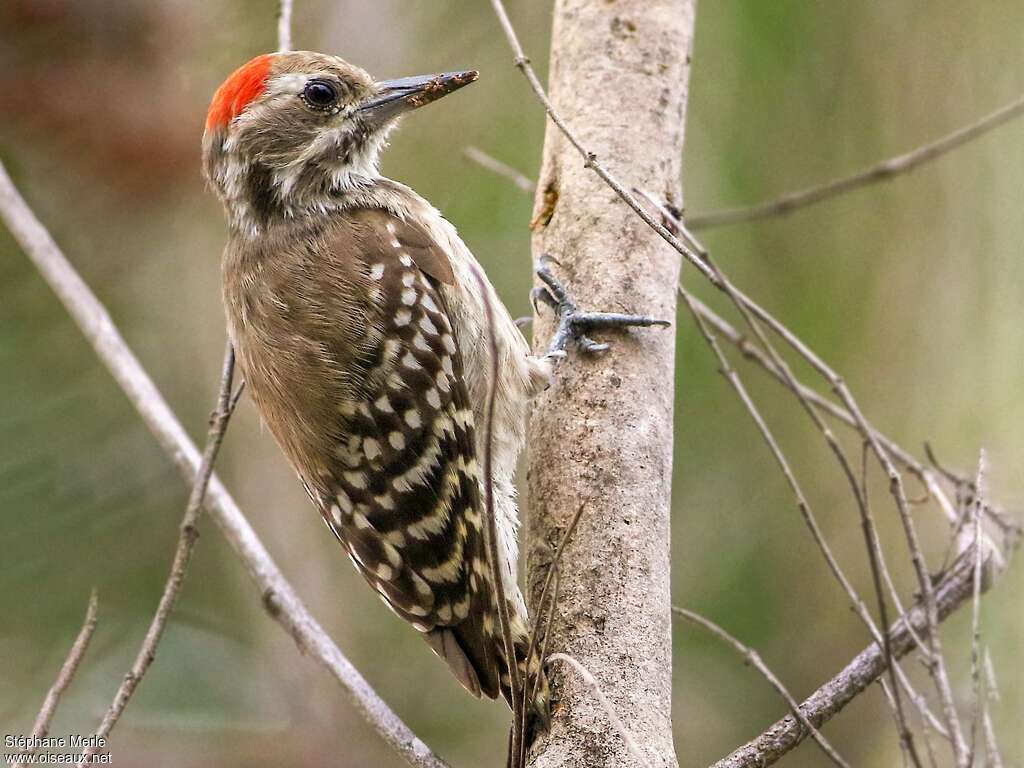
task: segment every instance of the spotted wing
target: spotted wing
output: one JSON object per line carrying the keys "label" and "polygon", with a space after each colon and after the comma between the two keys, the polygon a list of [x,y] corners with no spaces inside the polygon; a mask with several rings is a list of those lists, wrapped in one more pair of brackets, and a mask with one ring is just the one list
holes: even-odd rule
{"label": "spotted wing", "polygon": [[471,692],[496,697],[500,686],[493,636],[493,597],[485,561],[473,419],[458,340],[438,284],[453,280],[449,259],[423,231],[379,210],[364,210],[348,215],[348,233],[337,245],[357,250],[351,255],[368,293],[370,307],[365,334],[351,369],[357,372],[353,399],[340,404],[337,447],[329,467],[332,484],[321,505],[325,519],[348,552],[354,564],[396,614],[413,624]]}

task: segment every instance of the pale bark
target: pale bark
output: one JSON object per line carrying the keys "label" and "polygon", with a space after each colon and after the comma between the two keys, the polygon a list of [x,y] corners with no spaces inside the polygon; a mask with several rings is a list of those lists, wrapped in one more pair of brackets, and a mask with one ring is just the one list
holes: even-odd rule
{"label": "pale bark", "polygon": [[[577,355],[559,368],[556,384],[539,398],[530,426],[528,566],[533,600],[564,527],[582,502],[586,509],[561,565],[561,592],[549,650],[569,654],[588,668],[651,765],[676,766],[671,729],[671,627],[669,529],[673,431],[674,331],[646,329],[598,337],[614,346],[601,357]],[[693,0],[556,0],[549,90],[554,107],[601,163],[630,185],[653,190],[680,207],[682,147],[694,12]],[[549,124],[537,195],[533,254],[549,254],[560,262],[553,266],[584,310],[635,312],[674,320],[680,258],[591,171],[557,128]],[[639,765],[584,681],[563,664],[551,669],[557,693],[551,732],[536,743],[532,756],[533,766],[632,766]],[[536,349],[544,349],[551,332],[550,313],[542,309],[536,327]]]}

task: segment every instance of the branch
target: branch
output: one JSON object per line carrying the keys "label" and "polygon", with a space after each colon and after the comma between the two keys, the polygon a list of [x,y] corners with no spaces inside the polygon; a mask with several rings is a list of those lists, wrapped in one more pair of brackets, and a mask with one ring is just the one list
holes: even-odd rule
{"label": "branch", "polygon": [[[183,583],[198,534],[197,524],[215,462],[231,415],[233,374],[235,361],[232,347],[229,341],[226,347],[219,390],[215,409],[211,415],[206,444],[180,526],[180,533],[169,575],[155,613],[135,659],[118,690],[95,735],[103,740],[107,738],[120,718],[139,684],[155,659],[156,652]],[[85,750],[78,764],[79,768],[84,768],[100,747],[94,746]]]}
{"label": "branch", "polygon": [[672,606],[673,613],[703,628],[730,646],[748,663],[754,666],[787,703],[798,721],[808,732],[833,763],[844,768],[849,768],[848,764],[835,750],[813,724],[805,717],[798,704],[788,690],[763,661],[758,652],[741,642],[721,627],[703,616],[683,608]]}
{"label": "branch", "polygon": [[[106,310],[89,289],[17,191],[0,162],[0,217],[70,314],[81,331],[187,482],[194,483],[200,462],[197,449],[113,323]],[[315,658],[344,688],[361,714],[386,742],[413,765],[422,768],[443,768],[447,764],[433,753],[380,698],[319,625],[287,581],[221,481],[214,475],[210,480],[205,506],[259,589],[265,609],[291,635],[301,650]]]}
{"label": "branch", "polygon": [[931,143],[920,146],[909,152],[889,158],[861,172],[820,185],[789,193],[775,200],[748,207],[734,208],[686,216],[687,225],[695,230],[786,215],[794,211],[872,184],[888,180],[911,171],[952,151],[984,135],[1024,113],[1024,96],[985,116],[976,122],[958,129]]}
{"label": "branch", "polygon": [[528,193],[533,191],[535,184],[532,180],[511,166],[503,162],[474,146],[466,146],[463,151],[464,156],[471,161],[492,172],[509,180],[519,189]]}
{"label": "branch", "polygon": [[278,21],[278,52],[288,52],[292,50],[292,30],[293,0],[280,0],[279,4]]}
{"label": "branch", "polygon": [[[800,705],[800,711],[817,729],[830,720],[886,671],[885,654],[873,643],[851,661],[842,671],[818,689]],[[787,716],[773,725],[758,737],[714,764],[712,768],[764,768],[773,764],[803,741],[809,733],[793,716]],[[961,556],[935,586],[934,595],[938,621],[943,621],[974,595],[974,559],[969,552]],[[899,660],[916,647],[912,634],[902,622],[897,622],[889,630],[889,644],[894,658]],[[906,616],[915,631],[924,632],[928,623],[926,607],[919,601]],[[980,587],[983,594],[991,587],[991,580],[983,578]]]}
{"label": "branch", "polygon": [[[97,624],[97,593],[94,588],[91,593],[84,622],[55,680],[45,698],[32,728],[31,739],[33,743],[37,743],[48,735],[49,729],[62,695],[73,679],[90,643]],[[31,745],[20,754],[27,756],[33,755],[38,748]]]}

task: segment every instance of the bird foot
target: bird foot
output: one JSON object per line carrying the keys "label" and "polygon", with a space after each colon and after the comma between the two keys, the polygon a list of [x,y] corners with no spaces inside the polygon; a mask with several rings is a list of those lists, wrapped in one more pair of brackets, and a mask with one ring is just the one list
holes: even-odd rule
{"label": "bird foot", "polygon": [[607,351],[611,346],[607,343],[594,341],[587,333],[594,330],[637,327],[666,327],[672,325],[669,321],[657,319],[649,316],[606,312],[581,312],[563,283],[552,272],[548,264],[557,262],[545,255],[541,257],[534,272],[544,285],[531,290],[531,302],[535,310],[539,312],[539,304],[543,303],[552,308],[558,317],[558,325],[545,358],[553,362],[567,357],[567,348],[571,342],[584,353],[599,353]]}

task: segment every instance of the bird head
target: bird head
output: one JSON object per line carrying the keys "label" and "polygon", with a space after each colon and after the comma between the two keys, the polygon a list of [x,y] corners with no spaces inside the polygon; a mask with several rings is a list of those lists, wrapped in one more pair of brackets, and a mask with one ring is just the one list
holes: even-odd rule
{"label": "bird head", "polygon": [[373,184],[378,175],[379,155],[400,116],[438,99],[478,79],[476,70],[377,81],[363,70],[337,57],[311,52],[292,52],[260,55],[233,72],[216,91],[209,108],[203,142],[203,173],[226,207],[233,226],[240,229],[257,229],[274,215],[292,217],[342,204],[347,195]]}

